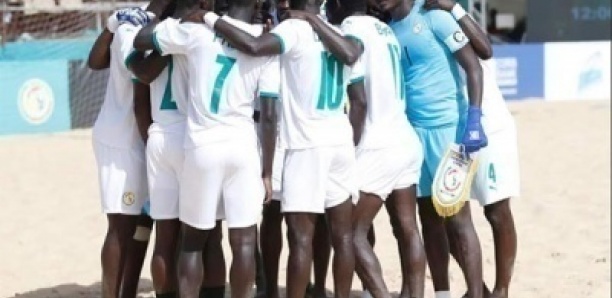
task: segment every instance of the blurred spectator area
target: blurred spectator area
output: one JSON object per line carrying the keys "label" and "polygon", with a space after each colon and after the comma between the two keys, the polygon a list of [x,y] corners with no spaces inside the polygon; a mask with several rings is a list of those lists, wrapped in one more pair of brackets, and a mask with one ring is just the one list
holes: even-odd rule
{"label": "blurred spectator area", "polygon": [[20,40],[42,39],[75,38],[100,30],[109,13],[118,7],[142,5],[142,2],[116,0],[112,1],[86,0],[0,0],[0,44]]}

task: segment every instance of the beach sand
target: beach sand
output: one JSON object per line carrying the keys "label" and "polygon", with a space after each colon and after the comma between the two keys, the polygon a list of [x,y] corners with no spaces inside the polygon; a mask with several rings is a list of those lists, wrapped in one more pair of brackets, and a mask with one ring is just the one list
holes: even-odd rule
{"label": "beach sand", "polygon": [[[525,101],[508,104],[517,122],[519,136],[522,196],[512,201],[519,240],[517,258],[510,296],[516,298],[543,298],[610,297],[610,101],[583,101],[561,102]],[[0,240],[0,297],[44,298],[49,297],[100,297],[100,249],[105,232],[105,218],[100,211],[98,184],[90,129],[49,135],[3,137],[0,141]],[[387,282],[391,290],[398,292],[401,280],[398,256],[386,213],[382,211],[376,220],[377,238],[376,252],[381,260]],[[472,203],[473,215],[483,249],[483,262],[486,281],[492,287],[494,280],[494,261],[491,231],[480,207]],[[463,275],[452,261],[451,268],[452,297],[459,297],[465,290]],[[153,297],[148,262],[143,269],[140,297]],[[281,284],[285,283],[286,249],[281,259]],[[428,276],[426,297],[433,297],[431,282]],[[353,286],[357,295],[361,286],[356,278]],[[329,275],[327,287],[331,290],[332,284]]]}

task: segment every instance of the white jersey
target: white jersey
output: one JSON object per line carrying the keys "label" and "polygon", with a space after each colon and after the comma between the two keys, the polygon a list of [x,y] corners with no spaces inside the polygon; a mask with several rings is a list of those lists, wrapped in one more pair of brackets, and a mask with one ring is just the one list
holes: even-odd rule
{"label": "white jersey", "polygon": [[[201,24],[183,23],[173,19],[168,19],[158,25],[155,32],[155,42],[161,54],[183,55],[188,63],[189,91],[186,148],[192,148],[211,143],[225,141],[244,136],[244,133],[255,135],[255,128],[253,118],[255,96],[278,97],[279,81],[279,66],[277,57],[263,57],[255,58],[242,53],[228,45],[209,28]],[[223,18],[254,36],[260,35],[263,30],[262,26],[248,24],[228,17]]]}
{"label": "white jersey", "polygon": [[135,120],[132,75],[126,65],[127,60],[132,52],[133,41],[139,28],[126,24],[119,27],[115,33],[110,48],[111,53],[110,62],[110,72],[104,102],[93,129],[93,137],[96,141],[115,148],[129,148],[142,143]]}
{"label": "white jersey", "polygon": [[365,71],[365,87],[367,98],[367,113],[363,132],[359,147],[368,149],[383,148],[399,144],[413,144],[417,137],[405,114],[406,103],[405,98],[404,78],[400,62],[401,53],[399,43],[389,26],[370,16],[350,16],[343,21],[341,28],[345,36],[359,41],[364,47],[364,52],[361,57]]}
{"label": "white jersey", "polygon": [[[514,122],[512,116],[507,107],[502,94],[497,83],[495,71],[494,58],[485,61],[480,60],[483,76],[483,89],[481,109],[483,114],[482,123],[485,133],[490,133],[499,131],[504,129],[510,125],[513,126]],[[465,73],[463,69],[459,66],[463,80],[467,82]],[[466,84],[464,92],[465,92],[467,98],[468,93]]]}
{"label": "white jersey", "polygon": [[352,68],[344,65],[328,52],[311,27],[307,22],[295,19],[290,19],[284,21],[270,32],[280,39],[282,45],[281,66],[281,95],[283,106],[281,129],[281,138],[288,149],[302,149],[323,146],[331,146],[352,144],[352,131],[349,121],[344,112],[347,96],[346,91],[347,86],[351,80],[358,80],[363,78],[363,70],[360,62],[356,63]]}
{"label": "white jersey", "polygon": [[153,82],[150,83],[151,112],[153,123],[150,128],[150,132],[170,132],[183,133],[186,119],[186,97],[175,94],[182,90],[176,90],[171,76],[175,76],[174,71],[174,63],[171,56],[166,67]]}

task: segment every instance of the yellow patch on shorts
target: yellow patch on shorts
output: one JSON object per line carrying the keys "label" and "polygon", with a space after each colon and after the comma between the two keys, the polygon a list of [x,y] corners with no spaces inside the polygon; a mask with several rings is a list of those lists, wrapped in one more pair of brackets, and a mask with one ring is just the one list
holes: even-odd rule
{"label": "yellow patch on shorts", "polygon": [[135,202],[135,194],[132,192],[125,192],[123,195],[123,203],[128,206],[130,206],[134,204]]}

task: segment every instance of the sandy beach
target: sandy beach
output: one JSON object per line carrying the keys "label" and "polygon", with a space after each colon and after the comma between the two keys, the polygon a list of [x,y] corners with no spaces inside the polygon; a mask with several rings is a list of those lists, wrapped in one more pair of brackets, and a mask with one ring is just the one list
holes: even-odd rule
{"label": "sandy beach", "polygon": [[[519,135],[522,196],[512,202],[519,238],[517,262],[510,294],[514,298],[543,298],[610,297],[610,101],[584,101],[562,102],[525,101],[508,103],[515,117]],[[44,298],[49,297],[99,297],[100,267],[99,253],[105,231],[105,219],[100,210],[97,176],[89,129],[48,135],[0,137],[0,240],[0,297]],[[382,212],[376,220],[377,242],[376,250],[381,261],[389,287],[398,292],[401,279],[397,252],[386,213]],[[494,281],[494,258],[491,232],[480,207],[473,203],[473,214],[483,249],[483,261],[486,280],[490,286]],[[453,297],[459,297],[465,290],[463,275],[454,263],[450,266]],[[143,269],[140,297],[153,297],[148,262]],[[284,250],[281,266],[281,284],[284,284],[286,254]],[[431,281],[427,279],[427,297],[433,297]],[[355,277],[354,287],[356,296],[361,286]],[[331,275],[326,286],[332,290]]]}

